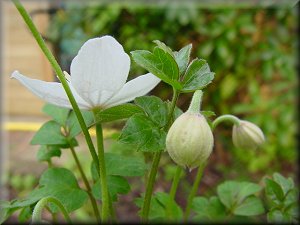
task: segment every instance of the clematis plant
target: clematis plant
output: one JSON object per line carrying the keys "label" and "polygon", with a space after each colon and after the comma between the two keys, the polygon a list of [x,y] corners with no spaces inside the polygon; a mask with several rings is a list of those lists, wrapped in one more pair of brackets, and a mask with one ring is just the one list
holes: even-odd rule
{"label": "clematis plant", "polygon": [[[74,217],[69,214],[86,205],[91,206],[95,217],[92,221],[102,222],[117,221],[115,207],[119,195],[127,194],[130,190],[129,177],[145,177],[145,192],[133,201],[140,209],[141,221],[146,222],[150,220],[185,221],[198,219],[219,217],[224,220],[242,218],[260,215],[265,212],[264,205],[256,194],[262,189],[259,185],[248,182],[226,182],[218,187],[218,195],[208,199],[201,197],[195,198],[209,155],[213,153],[214,139],[212,133],[219,123],[228,120],[239,126],[241,121],[233,115],[222,115],[211,122],[210,117],[216,115],[209,111],[199,111],[204,89],[213,81],[214,75],[205,59],[190,59],[192,45],[188,44],[178,51],[174,51],[162,42],[154,41],[156,45],[153,51],[137,50],[130,53],[134,61],[149,72],[126,83],[130,67],[130,58],[116,39],[108,35],[91,39],[85,42],[71,63],[70,74],[63,72],[36,29],[28,14],[18,0],[13,1],[40,47],[48,59],[61,82],[47,82],[29,78],[16,71],[11,75],[37,96],[49,103],[42,110],[53,118],[44,124],[33,137],[31,144],[40,145],[38,156],[39,161],[48,163],[48,167],[42,174],[38,185],[24,200],[0,201],[0,223],[6,220],[17,210],[21,210],[20,218],[32,218],[33,223],[43,223],[42,211],[45,207],[53,216],[53,221],[60,210],[69,224]],[[125,119],[125,124],[116,143],[141,152],[140,158],[113,153],[104,151],[102,123],[114,121],[120,119]],[[161,157],[165,149],[174,161],[178,164],[169,193],[159,192],[152,194]],[[274,173],[274,179],[266,182],[270,199],[279,200],[284,212],[292,208],[290,193],[295,190],[292,182]],[[182,209],[175,199],[178,185],[186,165],[193,168],[198,166],[197,173],[187,200],[186,209]],[[90,164],[92,178],[88,177],[82,165],[82,159],[78,157],[75,149],[79,144],[75,138],[82,130],[92,157]],[[74,172],[66,168],[59,167],[52,162],[52,158],[66,153],[60,149],[69,149],[80,174],[84,187],[79,186]],[[170,102],[154,96],[143,96],[153,89],[161,80],[173,88],[173,96]],[[253,139],[259,128],[251,126],[238,135],[238,143],[251,142],[255,141],[255,148],[266,139],[261,138],[259,143]],[[184,114],[176,105],[179,96],[186,93],[194,93],[190,109]],[[96,129],[97,153],[88,130],[93,125]],[[145,154],[151,155],[151,167],[146,163]],[[276,205],[269,217],[276,217],[278,209]],[[191,210],[198,214],[196,218],[191,214]],[[122,104],[133,100],[134,104]],[[283,190],[278,186],[283,184]],[[90,204],[85,204],[89,198]]]}
{"label": "clematis plant", "polygon": [[[131,101],[138,97],[146,94],[156,86],[161,80],[150,73],[138,77],[126,83],[130,67],[130,57],[124,51],[123,47],[111,36],[103,36],[103,37],[91,39],[84,43],[77,55],[72,61],[71,66],[71,76],[65,73],[68,84],[80,109],[90,110],[94,108],[104,109]],[[61,83],[55,82],[47,82],[29,78],[14,70],[11,76],[19,81],[33,93],[47,102],[61,107],[72,108],[72,107]]]}

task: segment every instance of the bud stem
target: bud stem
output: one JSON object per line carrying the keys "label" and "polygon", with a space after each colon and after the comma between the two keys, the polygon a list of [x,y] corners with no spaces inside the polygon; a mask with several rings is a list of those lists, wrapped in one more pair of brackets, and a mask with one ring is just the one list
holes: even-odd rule
{"label": "bud stem", "polygon": [[38,201],[38,202],[34,208],[32,215],[32,224],[40,224],[42,221],[42,211],[45,206],[49,203],[54,203],[60,209],[66,220],[68,224],[70,224],[72,223],[67,211],[60,201],[57,199],[53,197],[45,197]]}
{"label": "bud stem", "polygon": [[188,197],[187,202],[187,203],[184,214],[184,221],[187,222],[189,217],[192,206],[192,203],[194,198],[198,191],[200,182],[203,175],[203,172],[206,165],[206,163],[204,163],[200,165],[197,171],[196,177],[194,181],[193,185]]}
{"label": "bud stem", "polygon": [[220,123],[224,121],[229,121],[233,123],[234,124],[239,125],[241,120],[235,116],[228,114],[220,116],[213,121],[212,126],[212,130],[214,130],[216,126]]}
{"label": "bud stem", "polygon": [[201,105],[202,100],[203,92],[202,90],[198,90],[194,92],[190,105],[188,109],[188,112],[197,113],[201,112],[200,111]]}

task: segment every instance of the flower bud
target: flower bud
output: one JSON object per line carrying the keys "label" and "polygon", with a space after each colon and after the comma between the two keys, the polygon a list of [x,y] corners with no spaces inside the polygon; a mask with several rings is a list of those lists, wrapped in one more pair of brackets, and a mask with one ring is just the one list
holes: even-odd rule
{"label": "flower bud", "polygon": [[265,140],[264,135],[262,131],[259,127],[252,123],[247,121],[241,120],[239,124],[239,125],[234,124],[233,128],[232,137],[234,145],[239,148],[244,149],[255,149],[262,144]]}
{"label": "flower bud", "polygon": [[198,113],[187,111],[175,120],[168,132],[166,140],[166,148],[170,156],[175,162],[181,166],[190,168],[190,170],[198,166],[207,160],[212,151],[213,145],[213,135],[211,130],[204,116]]}

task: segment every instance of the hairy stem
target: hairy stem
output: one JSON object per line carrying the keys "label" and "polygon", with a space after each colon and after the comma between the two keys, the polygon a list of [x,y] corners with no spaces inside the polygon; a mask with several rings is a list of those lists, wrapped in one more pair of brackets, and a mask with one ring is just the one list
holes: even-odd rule
{"label": "hairy stem", "polygon": [[188,112],[197,113],[201,112],[200,111],[201,105],[202,100],[203,92],[202,90],[198,90],[194,92],[190,105],[188,109]]}
{"label": "hairy stem", "polygon": [[[142,212],[141,217],[143,222],[148,222],[148,218],[149,214],[151,199],[156,176],[162,152],[163,151],[159,151],[155,153],[154,154],[154,155],[150,173],[147,184],[146,189],[144,200],[142,208]],[[169,109],[167,124],[165,128],[167,131],[173,122],[173,116],[177,100],[179,96],[179,94],[176,89],[173,89],[173,95],[170,108]]]}
{"label": "hairy stem", "polygon": [[199,187],[200,182],[203,174],[204,169],[206,165],[206,163],[204,163],[200,165],[197,171],[196,177],[194,181],[193,185],[188,197],[187,203],[184,214],[184,220],[187,221],[189,217],[192,204],[192,202],[196,194]]}
{"label": "hairy stem", "polygon": [[72,223],[70,218],[65,208],[61,203],[60,201],[53,197],[46,197],[44,198],[43,198],[38,202],[34,208],[32,215],[32,223],[35,224],[40,224],[42,221],[42,213],[43,207],[44,209],[49,202],[53,203],[58,206],[58,207],[61,211],[65,218],[67,222],[67,223],[71,224]]}
{"label": "hairy stem", "polygon": [[55,58],[45,43],[42,37],[38,31],[32,20],[27,12],[19,0],[12,0],[23,19],[32,33],[36,41],[46,57],[50,63],[53,69],[57,75],[66,93],[74,111],[84,135],[92,157],[94,161],[96,164],[97,168],[99,168],[99,163],[97,159],[97,154],[87,127],[81,112],[71,91],[67,81],[66,80],[63,72]]}
{"label": "hairy stem", "polygon": [[215,119],[212,124],[212,130],[214,130],[218,124],[225,121],[229,121],[233,123],[234,124],[239,125],[240,123],[240,119],[235,116],[227,114],[226,115],[222,115]]}

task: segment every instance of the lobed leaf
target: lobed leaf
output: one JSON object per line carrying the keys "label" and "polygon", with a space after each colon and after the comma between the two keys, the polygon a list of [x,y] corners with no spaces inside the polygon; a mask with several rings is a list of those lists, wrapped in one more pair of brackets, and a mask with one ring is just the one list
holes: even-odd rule
{"label": "lobed leaf", "polygon": [[234,209],[233,213],[236,215],[241,216],[255,216],[263,214],[265,212],[262,201],[257,197],[255,196],[251,196],[247,198],[240,204],[235,208]]}
{"label": "lobed leaf", "polygon": [[62,126],[64,126],[66,123],[68,116],[70,112],[70,109],[65,108],[57,106],[50,104],[46,104],[42,109],[42,111],[53,118],[53,120],[60,124]]}
{"label": "lobed leaf", "polygon": [[267,197],[273,201],[279,200],[280,202],[284,200],[284,193],[280,185],[274,181],[270,179],[266,178],[265,180],[266,186],[265,190]]}
{"label": "lobed leaf", "polygon": [[145,173],[147,169],[147,164],[145,164],[144,160],[140,158],[134,157],[128,157],[122,156],[118,154],[109,153],[105,153],[106,170],[108,175],[112,175],[127,176],[129,177],[134,176],[143,176]]}
{"label": "lobed leaf", "polygon": [[[72,138],[78,135],[82,130],[75,113],[76,112],[72,111],[71,112],[67,121],[66,127],[67,126],[69,130],[69,137]],[[94,117],[92,112],[88,111],[81,111],[83,117],[85,122],[86,126],[89,127],[93,124],[94,120]]]}
{"label": "lobed leaf", "polygon": [[188,44],[177,52],[174,52],[175,59],[179,68],[179,72],[181,76],[182,75],[184,74],[186,70],[190,60],[190,56],[192,47],[192,44]]}
{"label": "lobed leaf", "polygon": [[68,145],[68,141],[66,137],[62,134],[61,129],[61,125],[56,122],[52,120],[51,120],[42,125],[42,126],[36,133],[31,141],[31,144],[34,145]]}
{"label": "lobed leaf", "polygon": [[137,113],[142,113],[142,109],[137,106],[133,104],[128,104],[130,103],[116,106],[100,111],[96,114],[96,120],[95,118],[96,123],[100,123],[109,122],[122,119],[128,118]]}
{"label": "lobed leaf", "polygon": [[125,126],[122,131],[121,135],[118,139],[122,142],[133,146],[136,150],[146,152],[154,152],[159,151],[165,148],[166,132],[160,129],[150,120],[144,115],[133,115],[127,122]]}
{"label": "lobed leaf", "polygon": [[258,185],[253,183],[247,182],[227,181],[218,186],[217,191],[219,197],[221,201],[228,209],[232,209],[236,206],[242,203],[247,197],[256,193],[260,191],[261,189],[262,188]]}
{"label": "lobed leaf", "polygon": [[160,127],[162,127],[166,125],[167,121],[168,109],[168,105],[159,98],[155,96],[143,96],[135,99],[135,103],[143,109],[146,114],[151,120],[153,122]]}
{"label": "lobed leaf", "polygon": [[182,81],[183,87],[181,91],[184,92],[191,92],[202,89],[210,83],[214,78],[214,73],[210,71],[210,69],[208,65],[205,60],[201,59],[194,59],[189,65],[185,74]]}
{"label": "lobed leaf", "polygon": [[174,59],[174,55],[173,52],[170,47],[169,47],[164,43],[158,40],[154,40],[153,42],[157,45],[157,47],[163,50],[173,57]]}
{"label": "lobed leaf", "polygon": [[[69,213],[79,208],[87,201],[88,195],[85,191],[80,188],[74,175],[71,171],[64,168],[50,168],[43,173],[40,179],[39,184],[39,188],[32,191],[26,199],[19,201],[14,202],[11,206],[15,208],[18,207],[23,207],[31,205],[35,203],[41,199],[45,197],[49,197],[50,196],[58,199],[64,206]],[[56,211],[54,207],[50,207],[54,212]]]}
{"label": "lobed leaf", "polygon": [[38,161],[48,161],[53,157],[60,157],[61,155],[61,151],[59,147],[54,145],[42,145],[39,149],[37,153],[37,157]]}
{"label": "lobed leaf", "polygon": [[[126,194],[130,191],[130,187],[128,182],[124,177],[118,176],[113,176],[109,175],[108,177],[107,175],[107,181],[108,191],[112,200],[115,201],[117,201],[117,195],[120,194]],[[102,195],[101,194],[101,190],[100,179],[98,179],[98,180],[94,185],[92,188],[92,193],[95,198],[101,200]]]}
{"label": "lobed leaf", "polygon": [[214,196],[209,199],[208,199],[204,197],[195,197],[192,203],[192,209],[195,211],[197,215],[195,216],[194,220],[198,220],[219,221],[224,218],[226,217],[226,209],[219,199],[218,197]]}
{"label": "lobed leaf", "polygon": [[[168,221],[174,221],[178,222],[182,220],[183,214],[182,210],[174,200],[171,200],[171,206],[172,207],[168,208],[168,204],[170,203],[170,198],[168,194],[161,192],[157,192],[152,198],[151,200],[149,214],[149,218],[151,222]],[[142,207],[143,201],[144,201],[144,197],[139,198],[135,199],[135,202],[138,207]],[[141,213],[141,211],[138,212]]]}
{"label": "lobed leaf", "polygon": [[134,61],[142,67],[161,79],[162,80],[177,89],[181,89],[181,85],[178,81],[179,75],[179,69],[175,60],[172,55],[162,49],[158,47],[155,47],[153,53],[149,51],[144,50],[140,50],[132,51],[131,53],[134,60]]}

